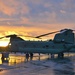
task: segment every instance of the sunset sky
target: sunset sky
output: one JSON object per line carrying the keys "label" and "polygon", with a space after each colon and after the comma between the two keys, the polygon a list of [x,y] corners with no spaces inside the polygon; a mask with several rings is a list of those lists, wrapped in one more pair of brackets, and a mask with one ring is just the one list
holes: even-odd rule
{"label": "sunset sky", "polygon": [[66,28],[68,28],[75,29],[75,0],[0,0],[0,36],[9,35],[7,34],[12,34],[16,33],[17,34],[30,35],[35,36],[46,33],[54,31],[59,30]]}

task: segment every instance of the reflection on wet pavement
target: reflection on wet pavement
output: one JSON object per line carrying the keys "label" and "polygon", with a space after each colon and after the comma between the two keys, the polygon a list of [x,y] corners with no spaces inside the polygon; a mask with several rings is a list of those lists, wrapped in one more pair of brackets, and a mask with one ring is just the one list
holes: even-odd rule
{"label": "reflection on wet pavement", "polygon": [[[18,54],[16,54],[12,53],[14,54],[9,54],[9,58],[5,58],[3,61],[0,56],[0,64],[8,63],[6,64],[11,65],[12,65],[20,63],[29,61],[34,60],[32,61],[37,60],[42,60],[48,58],[48,55],[41,54],[40,57],[38,54],[34,54],[34,57],[29,57],[28,60],[25,56],[25,54],[16,53]],[[1,53],[0,55],[1,57]]]}
{"label": "reflection on wet pavement", "polygon": [[10,54],[9,58],[4,60],[0,60],[0,75],[22,75],[20,74],[25,75],[36,75],[34,74],[39,75],[75,75],[75,58],[74,54],[70,54],[68,57],[67,53],[63,59],[58,58],[54,58],[52,59],[48,57],[50,56],[43,54],[40,55],[40,56],[37,54],[36,53],[32,59],[29,57],[29,59],[26,59],[25,54]]}

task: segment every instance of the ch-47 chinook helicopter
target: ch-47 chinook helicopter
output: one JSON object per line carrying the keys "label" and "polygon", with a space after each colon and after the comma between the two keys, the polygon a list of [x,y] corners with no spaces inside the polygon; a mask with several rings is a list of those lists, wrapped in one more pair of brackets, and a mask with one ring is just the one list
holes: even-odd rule
{"label": "ch-47 chinook helicopter", "polygon": [[[5,36],[6,38],[10,37],[10,43],[8,44],[12,44],[9,46],[9,52],[22,52],[26,53],[26,55],[30,54],[31,56],[33,53],[37,53],[52,54],[58,54],[58,57],[63,57],[65,52],[75,52],[75,34],[72,32],[75,30],[68,29],[64,29],[62,30],[53,32],[41,35],[36,37],[37,38],[39,38],[50,34],[57,33],[54,37],[54,39],[53,40],[45,41],[26,41],[14,34],[15,35],[11,35]],[[0,39],[4,38],[5,37],[1,37]]]}

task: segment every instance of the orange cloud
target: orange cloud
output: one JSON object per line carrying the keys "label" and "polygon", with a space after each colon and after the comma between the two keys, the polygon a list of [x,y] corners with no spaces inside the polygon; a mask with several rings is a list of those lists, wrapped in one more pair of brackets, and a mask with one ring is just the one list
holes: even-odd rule
{"label": "orange cloud", "polygon": [[[52,25],[49,24],[48,23],[46,28],[46,24],[41,24],[41,27],[32,27],[18,26],[8,26],[10,25],[6,26],[0,26],[0,36],[3,36],[11,34],[17,34],[21,35],[34,36],[34,37],[39,35],[47,33],[52,32],[63,29],[68,27],[69,28],[74,29],[74,24],[50,24]],[[51,35],[48,37],[47,35],[45,38],[49,39],[54,37],[55,34]]]}
{"label": "orange cloud", "polygon": [[29,9],[27,5],[21,1],[11,0],[3,1],[5,0],[0,0],[0,11],[4,13],[5,14],[10,16],[14,14],[18,14],[21,13],[22,14],[30,12],[29,11]]}
{"label": "orange cloud", "polygon": [[1,0],[0,3],[0,11],[4,13],[5,14],[10,15],[14,13],[15,11],[16,10],[10,7],[6,4],[5,5],[4,1]]}

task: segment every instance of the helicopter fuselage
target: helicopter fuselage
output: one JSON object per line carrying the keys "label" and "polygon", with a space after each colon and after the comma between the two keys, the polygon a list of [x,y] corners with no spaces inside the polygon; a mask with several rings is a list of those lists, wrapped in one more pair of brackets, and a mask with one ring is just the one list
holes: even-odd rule
{"label": "helicopter fuselage", "polygon": [[19,41],[15,42],[16,41],[12,42],[12,44],[10,46],[10,51],[13,52],[18,52],[31,53],[48,53],[55,54],[67,52],[75,52],[75,49],[73,44],[66,44],[68,43],[65,44],[64,42],[60,42],[48,41]]}
{"label": "helicopter fuselage", "polygon": [[[26,41],[22,39],[19,37],[15,36],[11,36],[10,41],[11,44],[9,50],[12,52],[17,52],[32,53],[44,53],[57,54],[67,52],[75,52],[75,35],[71,29],[67,29],[63,30],[62,32],[62,29],[60,33],[56,34],[53,40],[47,41]],[[47,35],[46,33],[45,35]],[[43,36],[42,34],[41,36]]]}
{"label": "helicopter fuselage", "polygon": [[[56,54],[68,52],[75,52],[75,33],[74,35],[73,30],[69,29],[63,29],[65,30],[61,30],[60,33],[57,33],[54,38],[53,40],[47,41],[27,41],[21,38],[16,35],[9,35],[4,37],[10,37],[10,41],[9,48],[8,52],[19,52],[23,53],[21,52],[28,53],[42,53],[47,54],[45,53]],[[46,34],[38,36],[38,37],[50,34],[55,33],[56,32],[52,32],[47,34]]]}

